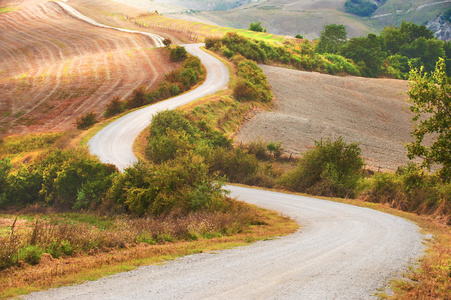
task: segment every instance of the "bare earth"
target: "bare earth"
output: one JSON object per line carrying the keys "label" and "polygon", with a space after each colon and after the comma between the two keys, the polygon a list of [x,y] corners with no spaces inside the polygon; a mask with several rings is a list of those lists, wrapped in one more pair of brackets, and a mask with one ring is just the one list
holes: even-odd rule
{"label": "bare earth", "polygon": [[282,141],[287,154],[299,155],[315,145],[313,141],[329,137],[335,139],[341,136],[348,142],[356,142],[361,143],[362,154],[368,166],[374,169],[396,170],[398,166],[407,163],[406,151],[402,143],[410,141],[411,124],[410,119],[412,115],[409,111],[406,103],[408,86],[407,81],[388,79],[373,79],[357,77],[341,77],[261,65],[261,67],[267,76],[275,98],[276,108],[271,111],[262,112],[254,116],[250,121],[245,124],[237,135],[237,141],[249,142],[260,137],[265,141]]}
{"label": "bare earth", "polygon": [[[177,64],[171,63],[165,50],[156,48],[156,42],[148,37],[138,34],[120,32],[116,30],[94,26],[73,17],[54,2],[34,0],[12,1],[6,3],[18,9],[0,16],[0,135],[5,134],[50,131],[63,131],[72,127],[76,118],[91,111],[101,115],[109,101],[115,97],[126,98],[140,85],[155,86],[165,74],[176,68]],[[100,14],[102,22],[108,19],[113,26],[121,23],[109,14]],[[84,12],[103,8],[91,0],[89,8],[83,8]],[[136,9],[131,9],[125,13],[136,13]],[[82,7],[84,1],[80,0],[77,7]]]}

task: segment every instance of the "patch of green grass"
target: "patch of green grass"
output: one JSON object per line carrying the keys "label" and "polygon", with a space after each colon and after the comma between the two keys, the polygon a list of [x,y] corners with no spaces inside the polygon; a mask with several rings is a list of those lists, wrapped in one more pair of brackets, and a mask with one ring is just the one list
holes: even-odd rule
{"label": "patch of green grass", "polygon": [[10,7],[0,7],[0,14],[2,14],[10,12],[14,10],[14,8]]}
{"label": "patch of green grass", "polygon": [[45,149],[54,146],[57,141],[64,133],[44,133],[42,134],[31,134],[20,136],[13,136],[5,137],[0,144],[0,157],[2,157],[20,154],[26,152],[28,152]]}

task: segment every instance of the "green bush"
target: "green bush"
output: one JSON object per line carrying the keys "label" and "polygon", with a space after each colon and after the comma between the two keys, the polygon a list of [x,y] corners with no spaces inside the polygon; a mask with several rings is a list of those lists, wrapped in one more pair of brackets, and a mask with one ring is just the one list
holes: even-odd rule
{"label": "green bush", "polygon": [[114,97],[107,106],[106,109],[103,114],[105,118],[108,118],[119,114],[123,112],[124,111],[123,104],[120,100],[119,97]]}
{"label": "green bush", "polygon": [[257,32],[266,32],[266,30],[261,24],[261,22],[252,22],[249,27],[248,30],[254,31]]}
{"label": "green bush", "polygon": [[292,190],[303,192],[315,195],[352,198],[356,197],[356,192],[362,173],[362,169],[364,164],[360,154],[360,149],[357,143],[346,144],[341,137],[332,142],[329,138],[326,140],[315,141],[315,148],[305,153],[295,170],[287,174],[281,181],[284,186]]}
{"label": "green bush", "polygon": [[172,48],[170,48],[170,58],[173,62],[177,62],[185,60],[187,57],[187,52],[185,48],[181,46],[176,46]]}
{"label": "green bush", "polygon": [[81,117],[76,120],[77,129],[84,130],[89,128],[95,124],[99,122],[98,121],[96,118],[96,114],[94,112],[90,112]]}
{"label": "green bush", "polygon": [[53,258],[58,258],[63,255],[69,256],[73,255],[74,251],[74,250],[69,240],[55,240],[49,245],[47,249],[48,253],[52,255]]}
{"label": "green bush", "polygon": [[146,101],[147,87],[143,85],[134,90],[132,95],[125,103],[127,109],[131,109],[135,108],[140,107],[146,104]]}
{"label": "green bush", "polygon": [[31,245],[25,248],[24,248],[19,251],[19,260],[21,260],[29,264],[33,265],[37,265],[40,261],[42,256],[43,250],[39,246]]}
{"label": "green bush", "polygon": [[98,159],[90,155],[87,149],[73,149],[69,150],[55,150],[47,154],[41,156],[34,164],[20,167],[16,173],[7,173],[6,182],[2,178],[2,183],[4,187],[0,197],[0,206],[22,206],[39,203],[45,203],[59,208],[68,209],[94,208],[99,206],[111,185],[112,179],[118,172],[115,166],[101,163]]}
{"label": "green bush", "polygon": [[210,175],[208,171],[208,167],[200,156],[190,154],[178,157],[173,160],[157,165],[148,165],[141,163],[125,170],[124,173],[117,177],[110,192],[110,199],[117,208],[121,208],[138,215],[149,214],[155,215],[166,214],[178,208],[185,213],[199,209],[214,209],[220,206],[224,198],[224,194],[222,190],[222,182],[218,177]]}

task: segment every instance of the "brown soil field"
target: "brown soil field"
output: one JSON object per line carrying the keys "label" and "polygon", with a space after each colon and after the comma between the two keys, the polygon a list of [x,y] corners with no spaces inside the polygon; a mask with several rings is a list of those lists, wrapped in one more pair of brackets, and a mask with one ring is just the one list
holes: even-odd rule
{"label": "brown soil field", "polygon": [[396,170],[398,166],[407,163],[406,150],[402,143],[410,141],[410,133],[412,129],[411,114],[406,103],[408,86],[407,81],[388,79],[375,79],[356,77],[341,77],[261,65],[261,67],[267,76],[275,97],[275,108],[271,111],[265,111],[257,114],[244,124],[236,136],[238,142],[249,142],[260,138],[264,141],[282,141],[287,155],[299,155],[314,146],[314,141],[329,137],[335,139],[341,136],[348,142],[359,142],[368,168],[375,170]]}
{"label": "brown soil field", "polygon": [[[139,34],[125,33],[111,29],[98,27],[79,20],[69,15],[56,3],[38,0],[2,1],[1,6],[15,7],[15,10],[0,15],[0,135],[35,132],[54,131],[63,131],[72,128],[76,118],[91,111],[101,115],[109,101],[114,97],[127,98],[139,85],[155,86],[166,74],[179,66],[170,62],[167,52],[163,49],[157,49],[152,39]],[[131,23],[119,15],[114,15],[111,11],[121,9],[128,13],[141,13],[135,9],[113,6],[105,13],[96,13],[95,9],[101,10],[108,7],[108,1],[80,1],[67,2],[78,9],[88,2],[91,7],[83,8],[83,13],[90,11],[91,17],[96,14],[102,18],[96,18],[98,22],[105,21],[106,25],[132,28]]]}

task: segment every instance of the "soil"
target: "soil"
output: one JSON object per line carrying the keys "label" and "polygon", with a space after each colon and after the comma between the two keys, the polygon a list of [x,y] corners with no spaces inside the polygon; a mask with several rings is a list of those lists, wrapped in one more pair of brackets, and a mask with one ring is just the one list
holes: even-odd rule
{"label": "soil", "polygon": [[[176,68],[180,65],[170,62],[167,50],[157,49],[153,40],[142,35],[125,33],[110,29],[93,26],[70,16],[56,3],[36,0],[5,1],[6,6],[16,7],[13,11],[0,15],[0,29],[2,33],[0,48],[0,124],[0,135],[19,134],[35,132],[64,131],[74,127],[74,123],[77,118],[93,110],[100,119],[108,103],[115,97],[126,100],[137,87],[144,85],[150,88],[155,87],[165,74]],[[134,29],[140,27],[128,21],[124,14],[138,14],[142,12],[133,8],[128,8],[123,5],[109,6],[101,1],[74,0],[69,3],[89,16],[97,16],[96,20],[107,25]],[[157,32],[145,29],[172,39],[176,42],[186,40],[181,33]]]}
{"label": "soil", "polygon": [[265,141],[281,141],[287,155],[299,156],[305,151],[314,147],[314,141],[329,137],[335,139],[342,136],[346,142],[354,142],[359,143],[368,168],[375,170],[396,170],[399,165],[407,164],[406,150],[402,142],[409,142],[412,125],[410,121],[412,114],[409,110],[407,100],[408,81],[385,79],[376,79],[356,77],[341,77],[269,66],[260,65],[267,77],[274,95],[275,108],[271,111],[264,111],[254,116],[251,120],[244,124],[236,136],[238,142],[249,142],[260,138]]}

